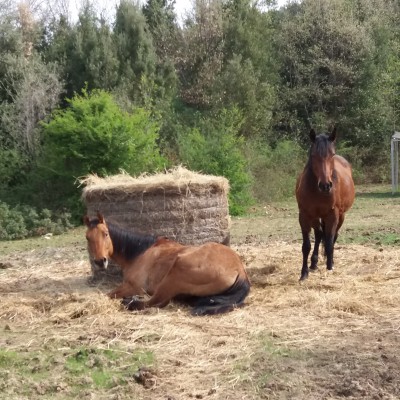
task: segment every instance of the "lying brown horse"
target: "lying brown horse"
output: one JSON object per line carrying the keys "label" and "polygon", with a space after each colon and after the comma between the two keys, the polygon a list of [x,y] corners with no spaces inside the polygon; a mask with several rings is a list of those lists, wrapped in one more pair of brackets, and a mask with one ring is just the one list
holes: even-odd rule
{"label": "lying brown horse", "polygon": [[315,236],[315,244],[311,259],[310,270],[316,270],[317,268],[319,246],[322,240],[325,248],[327,270],[332,270],[334,265],[333,259],[334,245],[338,236],[338,232],[344,221],[345,213],[353,204],[355,192],[351,166],[343,157],[335,154],[336,126],[329,135],[321,134],[317,136],[314,130],[310,131],[311,146],[308,161],[303,171],[298,178],[296,186],[296,195],[299,211],[299,221],[301,228],[303,240],[302,250],[303,256],[303,262],[300,280],[306,279],[309,273],[308,262],[308,257],[311,250],[310,235],[311,228],[313,228]]}
{"label": "lying brown horse", "polygon": [[[173,299],[178,297],[193,306],[193,315],[200,315],[224,313],[242,305],[250,289],[250,284],[244,267],[238,255],[231,249],[224,245],[210,242],[199,246],[186,246],[165,238],[138,234],[128,231],[110,223],[106,224],[104,217],[99,212],[96,218],[90,219],[85,215],[84,220],[87,227],[86,237],[88,242],[88,251],[95,264],[106,269],[109,259],[113,260],[121,267],[123,274],[123,283],[107,295],[112,298],[122,298],[126,307],[131,310],[139,310],[149,307],[164,307]],[[132,297],[150,295],[149,299],[145,301]]]}

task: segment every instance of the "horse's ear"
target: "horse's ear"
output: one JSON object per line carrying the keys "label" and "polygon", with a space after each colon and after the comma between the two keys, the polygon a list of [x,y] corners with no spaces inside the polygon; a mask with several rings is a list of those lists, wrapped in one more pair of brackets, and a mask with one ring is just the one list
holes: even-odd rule
{"label": "horse's ear", "polygon": [[315,142],[316,137],[316,133],[314,129],[312,127],[309,133],[310,138],[313,143]]}
{"label": "horse's ear", "polygon": [[332,131],[329,136],[329,140],[332,142],[335,142],[336,140],[337,133],[336,130],[336,125],[335,125],[332,130]]}
{"label": "horse's ear", "polygon": [[105,222],[104,216],[98,211],[97,212],[97,216],[100,224],[104,224]]}
{"label": "horse's ear", "polygon": [[90,225],[90,220],[88,216],[86,214],[83,218],[84,225],[85,224],[88,228]]}

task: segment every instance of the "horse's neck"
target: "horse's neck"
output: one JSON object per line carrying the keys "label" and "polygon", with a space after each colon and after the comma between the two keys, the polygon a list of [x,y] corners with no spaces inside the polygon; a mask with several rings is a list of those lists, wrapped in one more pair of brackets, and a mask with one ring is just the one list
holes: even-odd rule
{"label": "horse's neck", "polygon": [[113,254],[112,258],[121,265],[123,261],[132,261],[146,250],[155,243],[156,239],[154,236],[148,235],[144,235],[138,234],[117,228],[109,225],[109,231],[110,235],[113,245]]}

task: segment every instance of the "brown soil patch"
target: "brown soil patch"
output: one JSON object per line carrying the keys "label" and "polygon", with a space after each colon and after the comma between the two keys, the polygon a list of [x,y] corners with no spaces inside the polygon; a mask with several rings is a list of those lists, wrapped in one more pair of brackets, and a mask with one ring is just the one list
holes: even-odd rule
{"label": "brown soil patch", "polygon": [[[375,249],[358,245],[338,245],[335,252],[336,270],[329,275],[323,267],[302,284],[298,282],[301,261],[300,244],[275,241],[270,243],[234,245],[246,263],[253,285],[246,307],[225,315],[209,317],[192,317],[186,308],[174,303],[165,308],[131,313],[122,309],[117,301],[108,300],[103,294],[113,285],[109,283],[89,284],[90,268],[84,247],[48,248],[19,254],[15,253],[1,258],[0,281],[1,306],[0,313],[0,347],[9,351],[26,352],[50,351],[62,357],[63,352],[85,346],[105,349],[116,348],[123,352],[132,352],[138,348],[154,353],[154,362],[150,369],[143,365],[126,385],[100,390],[84,389],[81,397],[99,399],[123,399],[127,398],[160,400],[207,399],[400,399],[400,352],[400,251],[394,248]],[[27,392],[29,398],[69,398],[69,388],[61,370],[55,369],[51,379],[57,390],[49,396],[45,382],[36,383],[33,392]],[[9,376],[2,388],[5,398],[24,398],[18,389],[24,384]],[[125,367],[116,363],[116,369]]]}

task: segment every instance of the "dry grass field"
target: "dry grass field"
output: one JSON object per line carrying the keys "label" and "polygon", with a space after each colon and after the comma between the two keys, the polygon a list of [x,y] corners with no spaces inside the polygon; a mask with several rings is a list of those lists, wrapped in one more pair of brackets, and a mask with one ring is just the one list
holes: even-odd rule
{"label": "dry grass field", "polygon": [[127,312],[115,301],[107,299],[103,294],[115,284],[111,281],[89,284],[90,268],[85,247],[84,229],[80,228],[58,237],[0,243],[0,399],[124,399],[169,400],[204,399],[208,400],[267,399],[400,399],[400,196],[391,196],[389,187],[358,188],[355,206],[348,214],[335,250],[335,272],[327,274],[321,257],[319,270],[300,285],[301,245],[295,200],[256,208],[248,217],[233,219],[231,243],[245,261],[253,287],[244,307],[222,316],[192,317],[187,308],[175,303],[163,309],[150,309],[143,312]]}

